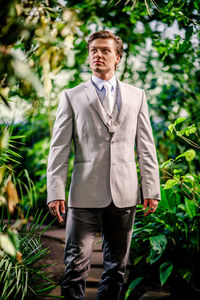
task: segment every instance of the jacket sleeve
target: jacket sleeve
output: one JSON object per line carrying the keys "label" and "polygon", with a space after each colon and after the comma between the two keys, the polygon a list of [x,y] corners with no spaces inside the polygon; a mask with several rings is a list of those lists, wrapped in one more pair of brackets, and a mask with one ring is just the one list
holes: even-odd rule
{"label": "jacket sleeve", "polygon": [[136,137],[136,149],[139,162],[140,171],[140,175],[142,190],[143,198],[146,199],[150,199],[150,198],[159,200],[161,199],[160,192],[160,187],[159,168],[157,158],[156,150],[151,126],[149,118],[148,109],[146,98],[144,91],[142,91],[142,102],[139,113],[138,118],[137,130]]}
{"label": "jacket sleeve", "polygon": [[54,200],[65,200],[65,193],[66,183],[68,171],[68,167],[70,152],[70,146],[72,135],[73,122],[71,104],[70,106],[69,100],[65,91],[63,91],[61,95],[57,113],[56,118],[53,129],[53,133],[51,143],[48,159],[47,170],[47,203],[48,203]]}

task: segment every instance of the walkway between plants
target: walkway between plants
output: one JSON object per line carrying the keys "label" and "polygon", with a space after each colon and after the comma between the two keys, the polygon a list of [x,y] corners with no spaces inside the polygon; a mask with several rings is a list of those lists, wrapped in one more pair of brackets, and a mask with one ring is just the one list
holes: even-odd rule
{"label": "walkway between plants", "polygon": [[[45,263],[49,264],[56,263],[56,266],[48,267],[48,271],[52,274],[52,279],[59,285],[59,283],[64,271],[64,264],[63,260],[65,240],[65,229],[59,228],[57,229],[52,227],[50,231],[49,229],[43,236],[42,240],[45,246],[49,248],[52,251],[45,257]],[[95,240],[91,262],[91,267],[87,281],[86,296],[85,300],[95,300],[96,296],[98,283],[100,279],[101,275],[103,271],[102,259],[101,242],[101,236],[97,236]],[[54,295],[60,295],[60,286],[52,290],[49,294]],[[46,299],[51,299],[47,297]]]}
{"label": "walkway between plants", "polygon": [[[52,290],[49,294],[57,296],[61,295],[60,294],[60,288],[59,283],[64,271],[64,264],[63,260],[65,241],[65,228],[55,228],[51,227],[51,229],[45,232],[42,238],[45,247],[47,247],[51,250],[49,254],[44,258],[44,263],[49,264],[55,263],[55,265],[47,268],[53,279],[59,286]],[[101,247],[101,237],[100,235],[96,237],[93,248],[93,252],[91,262],[91,267],[88,278],[87,282],[86,295],[85,300],[95,300],[96,296],[98,283],[100,279],[101,275],[103,271],[103,261]],[[144,294],[139,300],[160,300],[169,299],[169,295],[165,293],[159,292],[155,292],[151,291]],[[127,283],[129,272],[130,266],[128,265],[126,274],[125,279],[125,284]],[[124,294],[122,294],[121,300],[125,299],[124,298]],[[50,299],[49,297],[45,297],[46,300]]]}

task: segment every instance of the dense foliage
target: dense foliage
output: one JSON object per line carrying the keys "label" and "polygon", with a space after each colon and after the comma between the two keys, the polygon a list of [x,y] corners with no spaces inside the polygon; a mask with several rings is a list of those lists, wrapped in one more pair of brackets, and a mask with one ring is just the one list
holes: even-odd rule
{"label": "dense foliage", "polygon": [[[200,248],[199,249],[200,241],[200,207],[199,203],[200,191],[200,177],[192,166],[192,162],[196,156],[196,152],[192,149],[189,149],[174,159],[169,159],[160,166],[163,177],[161,177],[161,200],[156,213],[145,219],[139,208],[134,228],[131,249],[131,258],[134,266],[133,273],[133,277],[126,294],[126,299],[131,299],[132,290],[144,283],[155,285],[159,283],[167,288],[170,288],[172,299],[198,299],[200,294],[199,288]],[[184,122],[184,118],[179,118],[174,123],[169,126],[170,131],[176,130],[176,134],[181,135],[187,132],[187,136],[186,140],[190,146],[190,142],[199,149],[199,145],[188,138],[196,132],[196,126],[190,126],[181,131],[175,129],[178,124]]]}
{"label": "dense foliage", "polygon": [[3,219],[4,215],[1,216],[0,229],[1,230],[0,237],[0,246],[4,253],[1,253],[0,266],[0,283],[1,299],[8,300],[19,299],[44,299],[45,293],[55,287],[55,283],[51,279],[49,274],[46,274],[45,269],[48,265],[37,263],[48,254],[49,250],[43,246],[41,240],[40,241],[41,236],[48,227],[42,228],[46,216],[41,220],[41,212],[37,211],[32,221],[33,222],[28,222],[28,214],[23,218],[18,218],[14,225],[9,218],[6,223]]}
{"label": "dense foliage", "polygon": [[[199,86],[195,83],[199,81],[199,26],[198,1],[156,1],[145,2],[139,1],[134,1],[135,5],[132,10],[132,0],[125,4],[122,0],[116,5],[116,1],[95,1],[95,5],[86,0],[80,2],[75,0],[71,1],[64,1],[64,6],[55,1],[9,1],[1,11],[1,49],[0,53],[1,79],[1,99],[14,110],[13,101],[19,104],[22,110],[25,104],[24,115],[17,118],[6,118],[2,116],[1,127],[13,121],[17,135],[24,135],[23,145],[20,149],[23,160],[23,168],[16,167],[19,174],[24,167],[36,186],[37,195],[34,204],[44,206],[46,199],[46,165],[50,139],[60,92],[64,88],[71,87],[90,77],[87,59],[86,40],[88,36],[92,31],[100,29],[109,29],[120,35],[124,42],[125,53],[117,73],[118,78],[145,89],[149,103],[151,119],[160,163],[174,157],[185,150],[185,145],[180,138],[178,144],[176,138],[168,133],[168,125],[178,117],[186,116],[188,125],[195,123],[199,131]],[[197,155],[195,164],[199,167],[199,160]],[[73,162],[73,149],[72,147],[71,167]],[[71,168],[69,173],[68,188],[70,180]]]}
{"label": "dense foliage", "polygon": [[[199,227],[200,183],[199,129],[200,91],[198,83],[200,78],[199,63],[199,0],[191,0],[111,1],[97,0],[45,1],[11,0],[7,2],[0,0],[0,156],[0,205],[7,205],[10,213],[15,213],[15,207],[20,205],[23,214],[30,207],[46,208],[46,167],[52,129],[61,90],[72,87],[89,78],[91,74],[88,66],[86,44],[87,36],[95,30],[108,29],[120,36],[124,42],[124,55],[117,71],[117,77],[146,91],[153,130],[157,148],[158,159],[160,164],[162,199],[158,212],[153,216],[145,218],[138,212],[133,239],[134,252],[132,258],[136,267],[136,273],[131,288],[135,287],[144,276],[138,272],[140,264],[149,270],[149,274],[156,269],[162,284],[168,283],[173,276],[180,276],[191,286],[196,287],[198,260],[194,263],[193,258],[199,254]],[[72,145],[66,194],[67,195],[73,167],[73,143]],[[180,258],[184,256],[184,263],[175,259],[180,248]],[[143,253],[147,247],[147,252]]]}

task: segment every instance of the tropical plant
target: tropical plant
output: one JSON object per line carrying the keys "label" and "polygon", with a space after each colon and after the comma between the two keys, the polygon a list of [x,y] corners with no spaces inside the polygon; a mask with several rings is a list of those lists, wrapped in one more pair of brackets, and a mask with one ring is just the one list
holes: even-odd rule
{"label": "tropical plant", "polygon": [[[12,299],[42,299],[48,291],[55,287],[55,283],[51,280],[49,275],[45,273],[45,268],[50,265],[41,264],[40,260],[46,256],[49,252],[48,248],[44,248],[41,242],[41,236],[48,228],[52,223],[42,229],[42,226],[48,213],[41,219],[42,211],[37,210],[32,221],[28,223],[28,212],[23,220],[18,214],[17,220],[13,223],[9,217],[8,222],[3,221],[4,215],[2,210],[0,229],[0,280],[1,300]],[[51,295],[47,296],[51,298]]]}
{"label": "tropical plant", "polygon": [[[200,250],[200,176],[192,163],[195,159],[196,153],[192,148],[174,158],[167,161],[161,164],[162,183],[161,188],[161,201],[156,212],[148,217],[143,218],[142,207],[139,207],[134,227],[130,257],[134,266],[133,271],[133,277],[126,293],[125,299],[131,299],[131,294],[136,287],[152,278],[166,288],[170,288],[172,298],[175,299],[182,297],[182,299],[199,299],[200,293],[199,286]],[[187,137],[195,135],[198,140],[197,130],[195,125],[188,126],[179,131],[177,128],[186,118],[180,118],[168,127],[172,134],[175,130],[177,136],[183,139],[198,150],[200,145]]]}
{"label": "tropical plant", "polygon": [[[16,205],[21,201],[21,207],[28,209],[27,204],[32,207],[37,197],[37,194],[33,182],[30,178],[28,171],[26,169],[22,168],[21,172],[16,175],[15,167],[22,164],[22,153],[21,149],[22,145],[22,139],[26,136],[22,135],[13,135],[13,125],[8,126],[0,126],[1,133],[0,140],[0,206],[3,204],[7,204],[9,212],[12,214]],[[24,200],[28,197],[28,201]],[[24,198],[24,191],[26,195]]]}
{"label": "tropical plant", "polygon": [[[9,106],[9,97],[14,94],[11,88],[15,87],[15,93],[29,101],[30,94],[34,98],[43,97],[48,103],[50,100],[50,94],[52,86],[52,81],[50,75],[51,70],[55,75],[60,69],[61,61],[67,63],[67,55],[72,45],[74,29],[78,24],[74,12],[66,8],[57,1],[14,1],[12,0],[7,3],[0,1],[1,10],[0,13],[0,28],[1,32],[0,49],[0,100],[3,100],[5,104]],[[43,82],[44,88],[44,94],[41,82]]]}
{"label": "tropical plant", "polygon": [[[46,265],[40,263],[41,259],[50,252],[48,249],[43,247],[41,240],[42,235],[54,221],[55,219],[47,226],[43,228],[42,227],[49,213],[42,217],[42,210],[37,210],[33,218],[29,214],[31,207],[31,201],[33,193],[33,185],[26,170],[24,172],[28,180],[28,185],[20,178],[21,174],[15,175],[15,165],[20,163],[21,156],[18,152],[18,146],[23,136],[12,136],[12,126],[8,127],[1,127],[2,130],[0,140],[0,206],[1,211],[0,228],[0,288],[2,300],[10,299],[42,299],[45,293],[56,286],[50,278],[45,272]],[[29,198],[29,203],[28,207],[24,204],[23,194],[24,188]],[[19,191],[19,197],[18,194],[17,187]],[[10,216],[14,216],[13,220]]]}
{"label": "tropical plant", "polygon": [[171,288],[171,293],[174,294],[174,287],[176,287],[176,299],[182,295],[191,299],[198,299],[192,298],[195,294],[199,296],[199,277],[200,259],[199,238],[200,232],[199,228],[200,222],[200,214],[196,205],[192,201],[185,198],[184,204],[176,193],[176,197],[173,192],[169,193],[162,192],[162,200],[156,214],[144,219],[142,209],[138,212],[133,234],[131,250],[131,260],[134,266],[133,277],[126,294],[126,299],[131,299],[131,293],[141,281],[148,283],[151,289],[152,277],[154,280],[153,286],[160,279],[160,284],[166,288]]}

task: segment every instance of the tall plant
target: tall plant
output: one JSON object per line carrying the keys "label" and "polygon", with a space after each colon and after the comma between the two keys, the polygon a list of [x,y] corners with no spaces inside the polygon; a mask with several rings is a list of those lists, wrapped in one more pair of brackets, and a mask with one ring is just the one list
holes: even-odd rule
{"label": "tall plant", "polygon": [[[23,190],[22,186],[26,188],[27,194],[31,196],[33,192],[32,184],[27,185],[15,175],[15,164],[18,164],[21,157],[17,150],[18,140],[23,136],[12,136],[12,127],[7,127],[2,130],[0,140],[0,204],[1,208],[0,231],[0,288],[2,300],[20,299],[42,299],[46,292],[56,286],[45,271],[46,265],[40,263],[40,260],[49,253],[48,249],[43,247],[41,240],[42,233],[47,230],[54,220],[48,226],[41,228],[47,217],[48,213],[42,218],[42,210],[38,211],[34,214],[34,218],[30,222],[29,214],[31,202],[28,209],[24,207],[23,198]],[[18,192],[16,188],[17,183],[20,192],[18,197]],[[29,178],[27,171],[25,170],[27,174],[27,178]],[[16,218],[17,211],[17,220]],[[25,211],[26,215],[24,216]]]}
{"label": "tall plant", "polygon": [[[173,298],[183,297],[183,299],[197,299],[200,295],[199,285],[200,277],[199,273],[200,263],[200,177],[193,163],[195,159],[196,153],[194,149],[188,149],[187,151],[179,155],[175,159],[170,159],[162,164],[160,168],[163,175],[162,178],[161,193],[162,199],[155,214],[143,218],[142,207],[139,208],[133,233],[131,252],[131,258],[134,266],[133,275],[134,278],[128,288],[125,299],[131,299],[131,292],[141,283],[147,279],[154,278],[159,278],[161,286],[169,287]],[[199,149],[199,139],[195,125],[187,126],[181,130],[176,128],[186,120],[184,118],[180,118],[168,127],[172,134],[174,131],[178,137],[182,138],[194,148]],[[193,134],[196,138],[197,142],[194,141]],[[191,136],[190,140],[187,136]]]}

